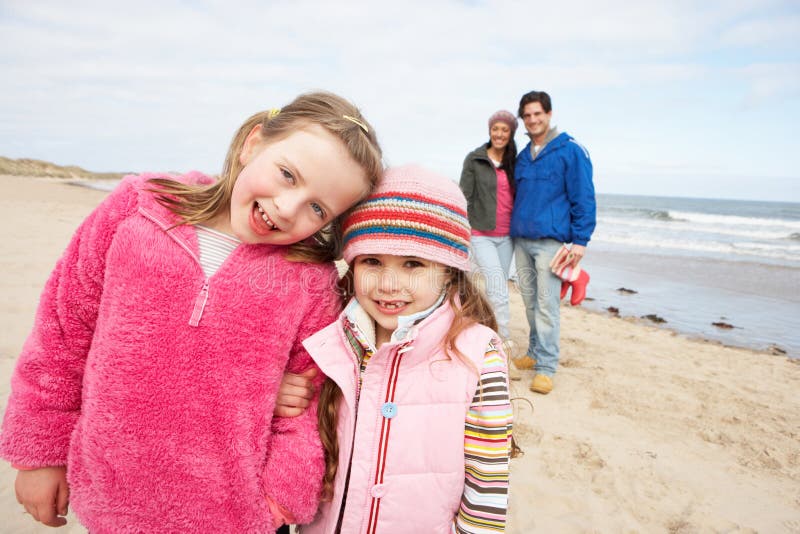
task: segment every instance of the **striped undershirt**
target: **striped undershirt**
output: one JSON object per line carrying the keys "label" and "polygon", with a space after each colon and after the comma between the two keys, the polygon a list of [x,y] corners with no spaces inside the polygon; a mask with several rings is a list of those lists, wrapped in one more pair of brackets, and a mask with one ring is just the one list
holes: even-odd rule
{"label": "striped undershirt", "polygon": [[[482,366],[479,384],[466,417],[465,428],[465,484],[459,510],[451,530],[460,534],[487,534],[505,532],[509,483],[509,465],[513,416],[513,410],[510,402],[507,361],[491,341],[486,350]],[[362,378],[373,351],[370,343],[354,322],[346,321],[345,333],[360,363],[359,383]]]}
{"label": "striped undershirt", "polygon": [[200,225],[195,225],[198,241],[200,256],[200,263],[206,278],[210,278],[220,267],[241,242],[235,237],[218,231],[206,226]]}

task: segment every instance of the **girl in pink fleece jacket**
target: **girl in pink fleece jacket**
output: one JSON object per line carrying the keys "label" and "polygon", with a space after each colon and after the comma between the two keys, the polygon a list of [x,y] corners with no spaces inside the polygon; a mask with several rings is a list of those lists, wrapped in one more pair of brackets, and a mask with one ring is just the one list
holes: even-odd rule
{"label": "girl in pink fleece jacket", "polygon": [[273,532],[283,521],[308,522],[317,508],[324,466],[323,453],[316,427],[316,408],[295,419],[272,418],[276,395],[285,370],[301,372],[314,364],[300,342],[335,318],[340,308],[333,260],[339,253],[341,215],[368,193],[382,172],[381,152],[371,128],[352,104],[327,92],[300,96],[284,108],[252,115],[235,135],[219,181],[194,172],[185,176],[151,175],[127,177],[80,226],[44,288],[34,326],[16,366],[0,439],[0,455],[20,469],[16,483],[17,498],[35,519],[51,526],[64,525],[68,499],[81,522],[94,534],[129,532]]}

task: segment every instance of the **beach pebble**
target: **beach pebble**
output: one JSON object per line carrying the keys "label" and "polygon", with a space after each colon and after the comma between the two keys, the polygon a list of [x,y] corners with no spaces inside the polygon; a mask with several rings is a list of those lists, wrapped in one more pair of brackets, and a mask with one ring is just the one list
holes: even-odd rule
{"label": "beach pebble", "polygon": [[667,321],[659,316],[655,314],[649,314],[641,316],[641,318],[650,320],[652,322],[660,324],[662,323],[666,323]]}
{"label": "beach pebble", "polygon": [[612,315],[617,316],[619,315],[619,310],[618,308],[613,306],[610,306],[605,309]]}
{"label": "beach pebble", "polygon": [[718,328],[725,329],[731,329],[735,328],[733,325],[726,322],[718,321],[720,322],[712,322],[711,324],[716,327]]}
{"label": "beach pebble", "polygon": [[623,287],[621,287],[617,289],[618,292],[622,294],[635,294],[639,293],[635,290]]}

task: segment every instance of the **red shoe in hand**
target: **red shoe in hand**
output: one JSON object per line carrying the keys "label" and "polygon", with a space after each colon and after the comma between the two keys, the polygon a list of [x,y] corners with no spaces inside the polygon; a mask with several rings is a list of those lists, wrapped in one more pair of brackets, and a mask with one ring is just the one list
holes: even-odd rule
{"label": "red shoe in hand", "polygon": [[[589,283],[590,277],[586,271],[582,269],[577,279],[571,282],[572,290],[570,301],[571,305],[575,306],[579,305],[584,299],[586,295],[586,287]],[[562,295],[565,293],[562,283]]]}
{"label": "red shoe in hand", "polygon": [[570,285],[570,283],[566,281],[562,281],[560,293],[560,299],[563,300],[567,293]]}

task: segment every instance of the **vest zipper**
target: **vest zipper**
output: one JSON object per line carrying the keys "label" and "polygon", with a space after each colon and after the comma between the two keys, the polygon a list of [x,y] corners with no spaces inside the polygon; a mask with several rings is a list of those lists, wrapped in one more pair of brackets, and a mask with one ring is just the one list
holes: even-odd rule
{"label": "vest zipper", "polygon": [[348,461],[343,494],[342,499],[339,505],[339,512],[336,525],[335,533],[340,534],[347,500],[347,491],[349,486],[355,442],[358,414],[358,408],[360,401],[360,391],[361,387],[360,374],[360,363],[357,363],[355,369],[355,377],[356,391],[354,407],[353,426],[352,438],[350,452]]}

